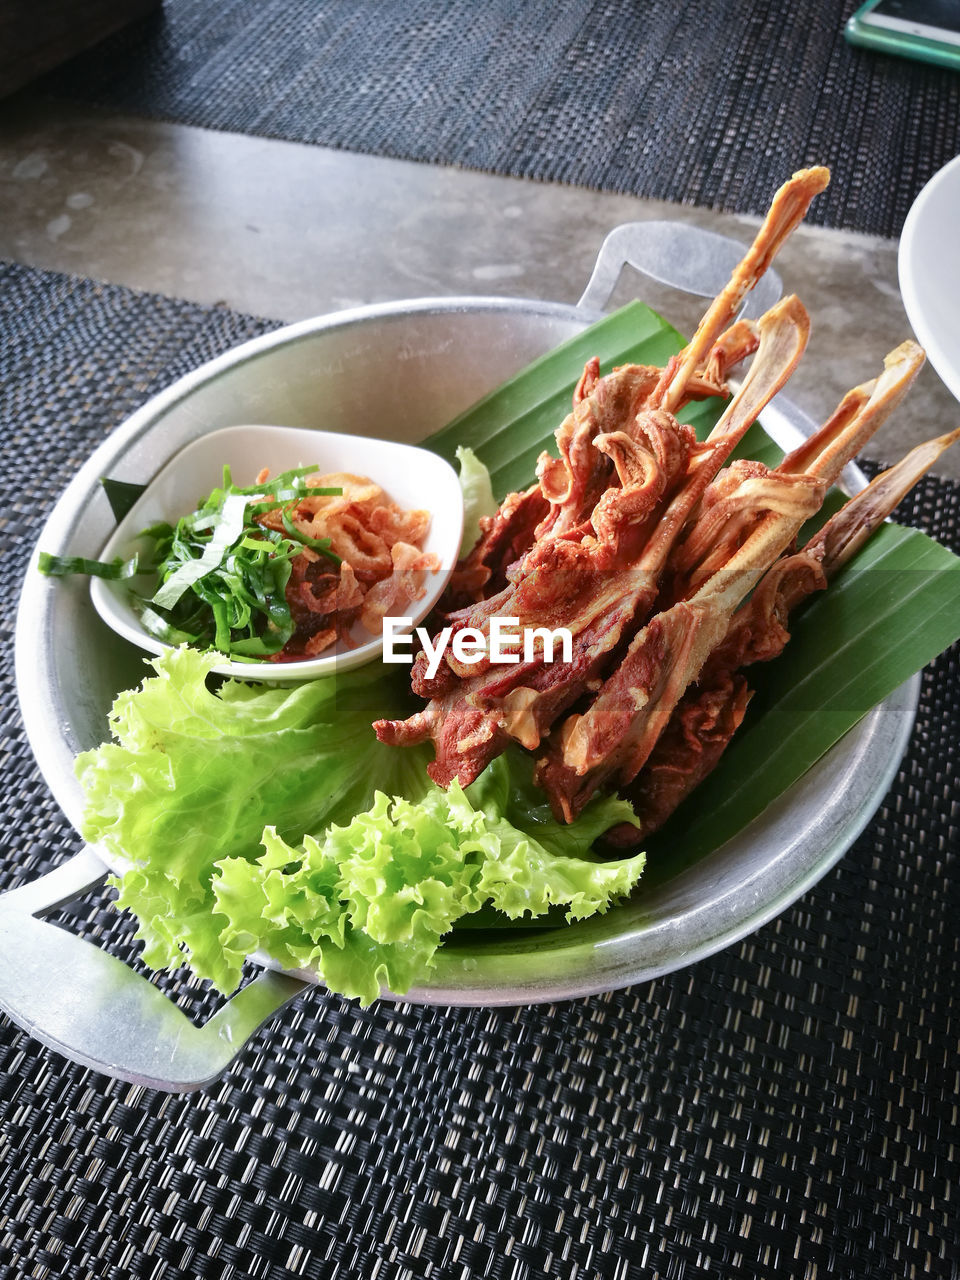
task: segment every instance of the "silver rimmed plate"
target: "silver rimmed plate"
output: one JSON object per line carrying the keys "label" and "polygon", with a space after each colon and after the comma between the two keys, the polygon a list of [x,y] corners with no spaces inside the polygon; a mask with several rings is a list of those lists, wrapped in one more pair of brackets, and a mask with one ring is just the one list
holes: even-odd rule
{"label": "silver rimmed plate", "polygon": [[[61,498],[41,539],[46,551],[85,554],[107,541],[112,517],[98,484],[101,474],[136,481],[155,473],[172,452],[203,434],[238,421],[266,420],[309,427],[323,402],[325,429],[339,431],[361,424],[393,423],[397,438],[413,442],[427,436],[528,362],[582,330],[596,316],[571,306],[523,301],[462,298],[365,308],[291,326],[245,344],[185,377],[133,415],[90,459]],[[570,997],[643,981],[716,952],[778,914],[835,864],[871,816],[894,776],[911,728],[918,686],[915,679],[874,710],[751,826],[698,863],[659,879],[604,916],[556,930],[462,938],[443,948],[429,980],[405,998],[428,1003],[510,1004]],[[82,800],[72,772],[74,754],[104,739],[108,705],[117,691],[141,680],[141,656],[106,629],[92,609],[85,583],[50,582],[30,575],[22,597],[17,653],[24,718],[40,767],[71,821],[79,823]],[[798,439],[810,425],[789,404],[769,413],[766,425],[783,444]]]}

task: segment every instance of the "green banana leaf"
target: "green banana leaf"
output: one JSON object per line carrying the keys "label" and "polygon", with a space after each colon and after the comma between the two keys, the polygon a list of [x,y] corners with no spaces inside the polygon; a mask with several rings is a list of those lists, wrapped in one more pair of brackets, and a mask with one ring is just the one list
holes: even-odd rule
{"label": "green banana leaf", "polygon": [[[792,640],[780,659],[750,668],[749,679],[756,692],[743,725],[715,771],[648,844],[648,877],[671,872],[712,850],[744,828],[878,703],[960,637],[960,559],[920,531],[884,524],[824,593],[820,593],[791,620]],[[469,445],[489,468],[497,498],[533,483],[537,454],[553,445],[553,433],[569,410],[572,392],[588,357],[599,355],[603,372],[626,362],[662,365],[685,341],[669,324],[643,304],[635,302],[605,318],[525,369],[424,443],[451,461],[458,445]],[[783,455],[757,424],[737,452],[774,466]],[[723,407],[709,400],[689,407],[682,416],[704,436]]]}

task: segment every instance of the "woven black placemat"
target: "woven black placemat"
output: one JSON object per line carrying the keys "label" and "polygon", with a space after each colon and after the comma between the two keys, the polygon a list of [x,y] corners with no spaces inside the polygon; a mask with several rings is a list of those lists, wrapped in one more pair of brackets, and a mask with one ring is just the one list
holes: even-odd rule
{"label": "woven black placemat", "polygon": [[912,200],[933,172],[960,151],[960,73],[849,47],[841,28],[859,0],[820,0],[788,5],[769,0],[705,0],[679,5],[670,0],[573,0],[559,4],[537,0],[231,0],[165,0],[162,14],[139,22],[43,81],[44,90],[130,112],[192,124],[421,161],[435,162],[760,214],[784,176],[807,163],[831,164],[835,182],[811,214],[814,221],[891,236],[897,234]]}
{"label": "woven black placemat", "polygon": [[[957,1087],[960,972],[956,746],[960,715],[956,652],[925,674],[918,726],[895,786],[869,828],[836,869],[777,921],[716,957],[642,987],[554,1006],[511,1010],[447,1010],[383,1004],[365,1010],[315,990],[261,1031],[226,1077],[201,1094],[176,1098],[105,1080],[50,1053],[6,1021],[0,1021],[0,1276],[101,1280],[129,1277],[359,1277],[632,1278],[749,1275],[856,1278],[958,1275]],[[12,692],[10,620],[20,576],[40,522],[75,466],[130,409],[188,367],[269,326],[250,317],[19,267],[0,266],[1,379],[0,468],[10,511],[0,527],[4,641],[0,649],[4,822],[0,888],[28,879],[78,845],[39,779],[23,738]],[[907,503],[902,517],[960,544],[960,486],[928,479]],[[101,901],[83,927],[125,952],[124,927]]]}

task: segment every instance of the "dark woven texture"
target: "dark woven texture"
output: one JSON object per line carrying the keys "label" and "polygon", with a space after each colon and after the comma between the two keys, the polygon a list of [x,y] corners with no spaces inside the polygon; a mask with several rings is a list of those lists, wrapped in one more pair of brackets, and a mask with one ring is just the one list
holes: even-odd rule
{"label": "dark woven texture", "polygon": [[762,214],[780,181],[806,163],[831,164],[835,181],[812,215],[814,221],[887,235],[897,235],[912,200],[928,178],[960,150],[960,74],[852,48],[842,39],[842,26],[859,0],[812,0],[788,5],[769,0],[705,0],[679,5],[672,0],[571,0],[565,3],[450,0],[165,0],[163,14],[142,21],[47,79],[46,90],[125,111],[210,127],[742,211]]}
{"label": "dark woven texture", "polygon": [[[642,987],[551,1007],[461,1011],[383,1005],[366,1010],[312,991],[260,1033],[225,1079],[201,1094],[174,1098],[111,1082],[65,1062],[4,1021],[0,1028],[0,1275],[101,1280],[129,1277],[496,1277],[672,1277],[726,1276],[851,1277],[955,1276],[959,1250],[956,1100],[960,987],[955,750],[960,724],[956,653],[926,674],[918,726],[896,784],[876,818],[837,868],[774,924],[716,957]],[[7,887],[78,846],[39,779],[20,731],[11,685],[9,619],[23,565],[43,514],[75,466],[133,406],[196,362],[266,327],[247,317],[16,267],[0,268],[3,486],[14,507],[2,527],[4,829],[0,881]],[[903,516],[958,544],[960,488],[929,479],[907,504]],[[101,899],[83,927],[123,953],[125,930]]]}

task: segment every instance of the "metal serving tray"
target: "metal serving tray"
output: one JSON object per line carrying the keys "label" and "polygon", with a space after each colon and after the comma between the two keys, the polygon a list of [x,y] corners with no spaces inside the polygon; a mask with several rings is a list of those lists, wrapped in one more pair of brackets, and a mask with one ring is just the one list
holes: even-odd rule
{"label": "metal serving tray", "polygon": [[[598,317],[625,260],[643,266],[638,245],[649,242],[649,223],[611,232],[581,305],[469,297],[364,307],[292,325],[242,345],[181,379],[121,424],[83,467],[59,500],[39,541],[46,551],[95,556],[111,532],[113,518],[98,481],[104,475],[145,483],[176,450],[206,432],[241,422],[265,421],[418,442],[532,360],[572,336]],[[784,910],[836,862],[866,824],[892,781],[912,728],[919,684],[916,677],[874,710],[750,827],[696,864],[592,920],[535,935],[480,936],[441,950],[429,982],[403,997],[412,1002],[460,1005],[509,1005],[577,997],[652,979],[724,948]],[[46,877],[0,898],[0,1006],[45,1044],[114,1076],[167,1089],[194,1089],[221,1073],[260,1023],[311,980],[309,975],[262,974],[198,1030],[157,990],[113,957],[41,920],[51,908],[101,882],[107,869],[95,850],[88,849]],[[83,800],[73,774],[73,756],[105,739],[107,712],[116,692],[143,679],[142,656],[105,627],[95,613],[83,580],[50,581],[28,571],[20,605],[16,643],[18,689],[27,733],[44,777],[72,824],[79,825]],[[780,399],[763,417],[768,431],[787,447],[809,433],[811,423]],[[772,280],[757,307],[770,306],[780,286]],[[847,484],[859,488],[864,478],[853,468]],[[726,241],[727,259],[740,249]]]}

